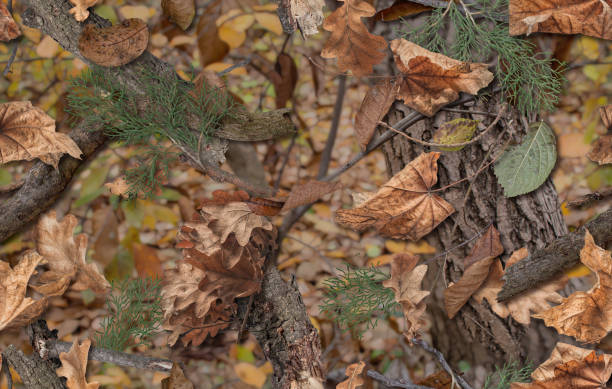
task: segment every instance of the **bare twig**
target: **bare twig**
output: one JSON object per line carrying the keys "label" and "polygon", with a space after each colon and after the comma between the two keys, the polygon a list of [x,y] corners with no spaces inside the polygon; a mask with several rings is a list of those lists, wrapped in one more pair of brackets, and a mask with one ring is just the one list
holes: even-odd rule
{"label": "bare twig", "polygon": [[594,202],[599,201],[612,196],[612,187],[607,187],[599,190],[599,191],[588,194],[567,203],[568,206],[577,208],[591,205]]}
{"label": "bare twig", "polygon": [[18,40],[16,40],[11,43],[11,54],[8,60],[5,68],[3,71],[3,76],[6,76],[9,72],[12,65],[15,59],[18,47]]}
{"label": "bare twig", "polygon": [[450,366],[440,351],[431,346],[426,342],[420,339],[412,338],[411,342],[417,345],[422,348],[429,353],[435,356],[438,362],[449,374],[453,378],[453,382],[456,380],[463,389],[474,389],[459,375],[455,374]]}
{"label": "bare twig", "polygon": [[290,143],[284,156],[283,161],[280,168],[278,172],[277,178],[275,182],[274,189],[277,192],[280,187],[280,186],[283,174],[288,162],[291,155],[291,152],[296,143],[297,133],[293,133]]}
{"label": "bare twig", "polygon": [[325,147],[322,154],[318,172],[317,179],[323,178],[327,173],[331,161],[331,157],[336,138],[342,111],[343,102],[346,90],[346,82],[347,78],[345,74],[344,75],[339,76],[339,82],[337,95],[332,117],[332,121],[329,134],[328,135]]}
{"label": "bare twig", "polygon": [[367,370],[367,376],[375,380],[380,382],[387,387],[393,388],[416,389],[434,389],[432,387],[406,383],[405,383],[400,380],[391,379],[373,370]]}

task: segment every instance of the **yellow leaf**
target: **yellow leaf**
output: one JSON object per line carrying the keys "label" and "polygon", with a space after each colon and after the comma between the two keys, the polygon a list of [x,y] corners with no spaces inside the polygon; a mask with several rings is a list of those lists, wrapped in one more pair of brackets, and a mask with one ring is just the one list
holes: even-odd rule
{"label": "yellow leaf", "polygon": [[319,321],[314,317],[313,316],[309,316],[310,321],[312,325],[316,328],[319,333],[321,330]]}
{"label": "yellow leaf", "polygon": [[56,54],[59,48],[59,44],[51,37],[46,35],[39,43],[36,48],[36,54],[41,57],[46,58],[53,58]]}
{"label": "yellow leaf", "polygon": [[276,34],[277,35],[281,35],[283,32],[283,30],[278,17],[275,13],[263,12],[256,12],[254,15],[256,21],[264,28]]}
{"label": "yellow leaf", "polygon": [[246,14],[237,16],[228,20],[219,26],[218,31],[219,38],[227,43],[231,49],[236,48],[242,45],[246,39],[246,35],[245,31],[254,23],[255,19],[253,15]]}
{"label": "yellow leaf", "polygon": [[[215,62],[206,66],[204,69],[216,72],[220,72],[234,65],[232,64],[220,62]],[[237,75],[247,75],[246,69],[243,67],[237,67],[230,71],[228,74]]]}
{"label": "yellow leaf", "polygon": [[278,8],[278,4],[274,3],[268,3],[270,4],[261,5],[257,5],[253,6],[253,10],[256,11],[260,12],[265,11],[272,12],[276,12],[277,8]]}
{"label": "yellow leaf", "polygon": [[242,363],[237,363],[234,367],[235,372],[241,381],[254,386],[258,388],[262,388],[265,383],[267,375],[259,368],[249,363],[240,362]]}
{"label": "yellow leaf", "polygon": [[394,255],[395,254],[384,254],[386,255],[381,255],[374,258],[369,259],[367,262],[367,266],[373,266],[377,267],[378,266],[382,266],[391,263],[393,259]]}
{"label": "yellow leaf", "polygon": [[570,278],[575,278],[582,277],[588,275],[592,273],[588,267],[581,263],[566,271],[565,274],[566,275]]}
{"label": "yellow leaf", "polygon": [[405,251],[406,249],[406,242],[402,241],[394,240],[386,240],[385,242],[385,246],[388,251],[392,253],[401,253]]}
{"label": "yellow leaf", "polygon": [[143,5],[137,5],[135,6],[127,5],[119,8],[119,14],[125,19],[137,18],[141,19],[146,22],[148,21],[151,16],[155,15],[156,12],[154,8],[150,8]]}
{"label": "yellow leaf", "polygon": [[582,36],[579,41],[578,46],[581,50],[582,55],[583,55],[590,60],[598,60],[600,53],[598,40],[592,37],[586,36]]}
{"label": "yellow leaf", "polygon": [[432,254],[436,252],[436,249],[425,241],[421,239],[421,241],[415,243],[413,242],[408,242],[405,250],[413,254]]}
{"label": "yellow leaf", "polygon": [[171,47],[175,47],[181,45],[186,45],[195,44],[196,42],[196,36],[181,35],[180,35],[173,37],[169,44]]}

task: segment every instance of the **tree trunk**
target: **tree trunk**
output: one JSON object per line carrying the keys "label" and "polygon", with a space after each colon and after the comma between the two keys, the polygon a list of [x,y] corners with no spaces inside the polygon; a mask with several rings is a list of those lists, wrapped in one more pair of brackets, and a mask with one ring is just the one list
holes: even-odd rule
{"label": "tree trunk", "polygon": [[[503,319],[494,314],[484,300],[482,305],[471,299],[452,320],[448,318],[444,305],[443,292],[449,282],[458,280],[463,272],[462,260],[474,243],[451,249],[473,237],[491,222],[499,230],[504,250],[502,260],[506,260],[513,251],[525,246],[530,250],[542,247],[555,238],[567,233],[556,191],[550,178],[535,192],[512,198],[505,198],[491,166],[483,171],[474,179],[452,187],[442,193],[443,197],[454,206],[457,211],[424,238],[440,252],[452,249],[448,254],[431,263],[423,289],[433,290],[427,307],[432,319],[431,333],[434,344],[455,368],[460,360],[468,361],[471,366],[485,366],[490,372],[494,365],[502,366],[506,361],[528,360],[537,363],[543,361],[556,342],[558,335],[535,318],[527,329],[510,318]],[[519,143],[526,132],[526,123],[513,108],[509,108],[502,120],[479,141],[458,151],[442,151],[438,164],[438,186],[443,186],[474,174],[478,169],[500,153],[504,143],[509,139]],[[421,153],[428,152],[430,148],[414,143],[401,136],[396,136],[383,146],[389,174],[393,175]],[[467,114],[440,111],[435,117],[418,122],[406,130],[407,135],[431,142],[433,126]],[[460,108],[497,113],[500,96],[495,96],[486,103],[479,102]],[[398,107],[399,102],[388,114],[388,122],[392,125],[405,116],[405,107]],[[482,120],[481,129],[493,120],[493,116],[471,115],[473,119]],[[453,234],[453,227],[456,222],[456,229]]]}

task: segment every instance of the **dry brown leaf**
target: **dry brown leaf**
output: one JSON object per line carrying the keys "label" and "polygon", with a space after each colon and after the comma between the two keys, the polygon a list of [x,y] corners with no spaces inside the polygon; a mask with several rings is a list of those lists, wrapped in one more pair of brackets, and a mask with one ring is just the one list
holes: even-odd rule
{"label": "dry brown leaf", "polygon": [[612,104],[608,104],[610,105],[602,106],[600,108],[600,115],[602,119],[602,121],[604,125],[608,131],[612,130]]}
{"label": "dry brown leaf", "polygon": [[453,318],[465,304],[469,299],[480,287],[486,279],[494,259],[491,257],[486,257],[473,264],[465,270],[459,281],[450,285],[444,292],[444,297],[445,307],[449,318]]}
{"label": "dry brown leaf", "polygon": [[0,41],[7,42],[12,40],[16,38],[21,35],[21,31],[19,27],[14,20],[8,9],[4,3],[0,3]]}
{"label": "dry brown leaf", "polygon": [[543,319],[546,325],[554,327],[559,333],[573,337],[582,342],[589,343],[597,343],[607,335],[612,329],[612,260],[611,253],[597,246],[587,229],[585,236],[585,245],[580,253],[581,262],[592,270],[597,276],[597,283],[587,292],[580,291],[572,293],[568,298],[563,299],[561,304],[533,316],[533,317]]}
{"label": "dry brown leaf", "polygon": [[162,379],[161,383],[162,385],[162,389],[193,389],[194,387],[193,383],[188,379],[185,376],[183,371],[179,365],[174,362],[169,377]]}
{"label": "dry brown leaf", "polygon": [[241,246],[245,246],[248,242],[254,229],[259,228],[270,231],[272,231],[273,227],[270,221],[266,217],[254,214],[245,202],[235,202],[225,205],[206,205],[202,206],[201,211],[209,215],[208,217],[212,219],[209,226],[218,238],[220,243],[225,242],[230,233],[234,233],[238,242]]}
{"label": "dry brown leaf", "polygon": [[[489,275],[483,284],[477,292],[473,294],[474,299],[481,304],[484,298],[488,301],[493,311],[499,316],[505,318],[510,314],[517,322],[529,326],[531,313],[538,313],[549,308],[549,303],[560,303],[563,297],[555,291],[562,289],[569,279],[566,276],[562,275],[544,284],[537,288],[522,293],[504,304],[497,301],[497,295],[501,289],[504,283],[502,279],[504,272],[500,261],[497,258],[492,264]],[[527,248],[521,248],[513,253],[506,263],[506,268],[527,257],[528,253]]]}
{"label": "dry brown leaf", "polygon": [[612,0],[607,0],[509,0],[509,11],[510,35],[530,34],[534,32],[543,32],[569,34],[580,34],[592,36],[604,39],[612,39]]}
{"label": "dry brown leaf", "polygon": [[607,383],[612,373],[612,363],[610,363],[610,354],[597,355],[596,351],[588,350],[589,352],[587,356],[579,360],[570,360],[554,367],[554,374],[553,378],[542,380],[536,380],[530,383],[511,383],[511,389],[594,389],[602,389],[607,387]]}
{"label": "dry brown leaf", "polygon": [[0,261],[0,330],[7,328],[24,326],[43,313],[47,305],[47,298],[36,300],[25,296],[29,280],[42,258],[38,253],[30,250],[24,253],[15,267],[12,270],[8,262]]}
{"label": "dry brown leaf", "polygon": [[374,17],[378,20],[387,21],[391,21],[399,19],[406,16],[415,15],[427,11],[431,10],[433,8],[423,5],[407,0],[395,0],[393,4],[389,7],[378,12]]}
{"label": "dry brown leaf", "polygon": [[315,181],[313,180],[301,185],[295,185],[292,189],[281,211],[281,212],[285,212],[295,208],[301,205],[309,204],[318,200],[325,195],[333,192],[341,188],[342,184],[339,182],[333,182]]}
{"label": "dry brown leaf", "polygon": [[429,387],[437,389],[454,389],[453,386],[456,387],[452,377],[445,370],[441,370],[420,380],[415,383],[416,385],[420,385],[425,387]]}
{"label": "dry brown leaf", "polygon": [[492,224],[487,230],[477,241],[471,250],[469,255],[464,258],[464,268],[468,268],[473,264],[485,258],[495,258],[502,254],[504,250],[500,240],[500,235],[497,229]]}
{"label": "dry brown leaf", "polygon": [[488,65],[483,63],[468,63],[455,60],[438,53],[434,53],[404,39],[396,39],[391,42],[390,48],[394,54],[395,62],[402,75],[399,79],[400,83],[398,97],[402,99],[407,105],[425,115],[432,116],[444,105],[454,101],[459,97],[459,92],[465,92],[475,95],[482,88],[487,86],[493,79],[493,74],[487,70]]}
{"label": "dry brown leaf", "polygon": [[21,101],[0,104],[0,164],[18,160],[31,160],[36,158],[56,168],[62,154],[67,153],[79,160],[82,153],[77,144],[66,134],[55,132],[55,120],[49,116],[38,107],[33,107],[30,101]]}
{"label": "dry brown leaf", "polygon": [[68,378],[66,384],[68,389],[98,389],[100,384],[96,382],[90,383],[86,382],[86,372],[89,349],[91,345],[91,341],[88,338],[79,343],[76,339],[68,352],[61,352],[59,356],[62,363],[62,366],[56,370],[57,375]]}
{"label": "dry brown leaf", "polygon": [[133,18],[124,20],[121,24],[114,25],[106,28],[99,28],[92,24],[88,24],[84,27],[79,40],[79,51],[86,58],[96,64],[107,67],[112,67],[121,66],[131,62],[142,54],[147,47],[148,43],[149,34],[147,26],[142,20]]}
{"label": "dry brown leaf", "polygon": [[452,205],[436,194],[429,192],[431,188],[437,181],[437,161],[440,155],[439,151],[422,154],[410,163],[387,182],[377,192],[355,208],[348,210],[337,210],[336,215],[336,221],[340,224],[359,231],[364,230],[372,226],[376,228],[381,235],[397,239],[406,239],[417,241],[430,232],[445,219],[455,211]]}
{"label": "dry brown leaf", "polygon": [[354,389],[360,387],[366,383],[361,375],[366,364],[362,361],[360,361],[346,367],[345,373],[348,378],[344,381],[337,384],[336,389]]}
{"label": "dry brown leaf", "polygon": [[406,253],[394,255],[391,267],[391,275],[390,279],[383,281],[383,286],[394,290],[395,294],[395,301],[399,303],[402,307],[406,324],[406,329],[403,333],[409,341],[414,338],[419,330],[423,327],[424,323],[423,316],[427,307],[423,300],[431,293],[420,289],[422,281],[426,274],[428,267],[424,264],[416,266],[419,257]]}
{"label": "dry brown leaf", "polygon": [[[107,293],[110,289],[110,285],[106,279],[94,263],[86,263],[86,255],[88,238],[86,234],[73,235],[74,228],[78,222],[75,216],[68,213],[61,222],[57,221],[55,211],[51,211],[40,218],[36,228],[37,238],[37,250],[48,263],[49,271],[40,276],[49,283],[55,282],[64,286],[66,277],[73,280],[72,289],[77,290],[90,289],[97,293]],[[62,290],[60,286],[53,286],[51,290]]]}
{"label": "dry brown leaf", "polygon": [[298,79],[298,72],[295,62],[291,56],[285,53],[280,53],[274,66],[274,70],[267,73],[267,76],[273,84],[274,86],[276,96],[275,99],[276,108],[284,108],[293,95]]}
{"label": "dry brown leaf", "polygon": [[186,30],[191,24],[195,15],[195,4],[194,0],[162,0],[161,4],[164,14],[168,16],[170,20],[179,26],[182,30]]}
{"label": "dry brown leaf", "polygon": [[129,184],[128,184],[125,176],[119,176],[111,182],[103,184],[105,187],[109,188],[110,192],[115,195],[120,196],[126,197],[129,190]]}
{"label": "dry brown leaf", "polygon": [[[547,360],[538,366],[531,374],[531,378],[536,381],[545,381],[555,377],[555,370],[556,366],[572,361],[577,361],[585,359],[593,350],[586,349],[565,343],[558,342]],[[612,359],[612,355],[606,354],[604,356],[607,365]]]}
{"label": "dry brown leaf", "polygon": [[75,19],[80,22],[84,21],[88,18],[89,14],[88,8],[93,6],[100,1],[98,0],[69,0],[75,7],[71,8],[69,11],[70,14],[74,15]]}
{"label": "dry brown leaf", "polygon": [[163,270],[161,262],[156,249],[147,245],[134,242],[132,246],[132,250],[134,261],[134,265],[137,271],[138,275],[142,278],[150,277],[154,279],[161,279],[163,276]]}
{"label": "dry brown leaf", "polygon": [[612,135],[601,135],[598,139],[594,141],[591,151],[587,154],[588,158],[600,165],[608,164],[612,164]]}
{"label": "dry brown leaf", "polygon": [[216,21],[222,13],[222,0],[214,0],[209,4],[200,17],[197,27],[198,46],[200,54],[200,61],[203,68],[212,63],[221,61],[229,51],[229,47],[226,42],[220,39],[218,33],[218,29]]}
{"label": "dry brown leaf", "polygon": [[395,100],[399,87],[390,79],[386,79],[369,89],[365,96],[355,117],[355,125],[354,127],[356,136],[362,149],[365,149],[372,137],[380,120],[382,120]]}
{"label": "dry brown leaf", "polygon": [[332,32],[321,53],[322,58],[337,58],[339,70],[344,71],[350,70],[357,77],[363,76],[373,72],[373,66],[381,62],[386,56],[384,52],[387,46],[387,42],[383,37],[370,34],[360,18],[375,15],[375,8],[363,0],[343,0],[344,4],[327,17],[323,24],[323,29]]}

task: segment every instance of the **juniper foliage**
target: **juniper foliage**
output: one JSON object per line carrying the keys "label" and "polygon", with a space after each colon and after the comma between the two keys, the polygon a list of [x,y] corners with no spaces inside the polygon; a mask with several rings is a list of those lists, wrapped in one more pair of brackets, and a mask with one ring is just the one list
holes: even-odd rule
{"label": "juniper foliage", "polygon": [[[140,194],[148,197],[156,192],[164,178],[168,176],[169,167],[178,157],[177,145],[197,151],[203,141],[207,140],[221,124],[225,120],[233,116],[234,105],[231,96],[215,87],[204,83],[200,89],[194,89],[193,84],[171,76],[160,75],[146,68],[142,72],[142,78],[137,82],[142,94],[138,94],[127,88],[110,75],[108,69],[94,65],[79,77],[71,80],[67,101],[67,111],[74,118],[71,122],[74,126],[80,119],[89,128],[102,123],[105,132],[110,138],[127,146],[138,146],[139,156],[136,166],[126,171],[126,178],[129,185],[129,196],[134,197]],[[190,126],[190,118],[199,117],[199,128],[195,129]]]}
{"label": "juniper foliage", "polygon": [[[505,363],[502,368],[496,367],[496,372],[488,376],[482,389],[510,389],[511,383],[516,382],[521,383],[526,382],[530,382],[530,376],[534,369],[533,364],[529,363],[523,366],[517,362],[513,362]],[[493,382],[497,382],[496,386]]]}
{"label": "juniper foliage", "polygon": [[350,330],[352,334],[361,337],[365,331],[376,326],[378,319],[384,319],[392,315],[400,314],[400,306],[395,302],[393,290],[383,286],[382,282],[390,278],[388,274],[375,267],[361,268],[351,268],[348,264],[346,270],[338,269],[341,274],[326,280],[324,284],[326,289],[324,298],[320,307],[321,311],[336,322],[342,330]]}
{"label": "juniper foliage", "polygon": [[150,342],[150,337],[160,330],[163,317],[161,302],[161,280],[148,278],[144,279],[138,278],[133,280],[126,279],[118,283],[112,282],[112,291],[107,298],[106,305],[110,314],[102,320],[101,328],[94,336],[94,343],[99,347],[122,351],[131,346],[143,345],[148,346]]}
{"label": "juniper foliage", "polygon": [[[528,41],[519,37],[510,36],[508,24],[499,20],[507,19],[508,0],[475,0],[465,7],[455,2],[450,2],[447,8],[435,8],[420,26],[412,27],[406,19],[396,34],[417,44],[431,51],[438,52],[460,61],[479,62],[488,62],[493,56],[497,57],[495,75],[500,84],[502,91],[512,104],[516,106],[523,115],[530,115],[545,110],[550,111],[555,107],[562,89],[562,66],[554,67],[553,65],[562,65],[555,60],[548,58],[546,53],[535,53],[535,45]],[[446,31],[451,31],[455,37],[449,42],[445,37]]]}

